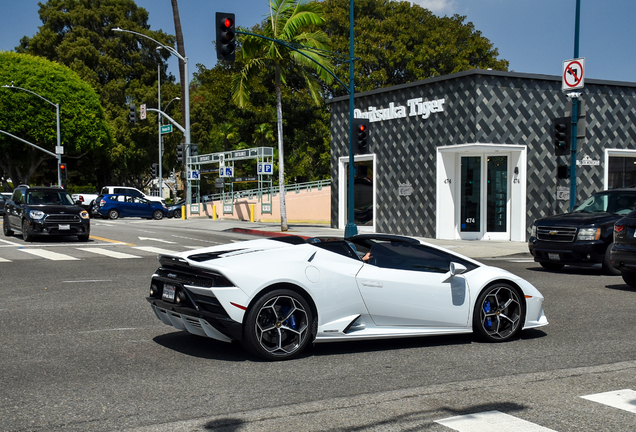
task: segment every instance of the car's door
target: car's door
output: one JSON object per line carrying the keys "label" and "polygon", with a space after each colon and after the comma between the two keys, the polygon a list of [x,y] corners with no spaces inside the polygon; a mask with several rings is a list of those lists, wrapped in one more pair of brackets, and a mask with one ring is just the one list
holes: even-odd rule
{"label": "car's door", "polygon": [[138,197],[133,197],[133,206],[135,217],[147,218],[152,216],[153,209],[152,209],[150,201],[144,198]]}
{"label": "car's door", "polygon": [[18,189],[14,191],[12,198],[12,204],[9,205],[8,219],[12,228],[15,229],[21,230],[21,224],[22,214],[25,208],[25,195],[23,190]]}
{"label": "car's door", "polygon": [[374,246],[371,250],[374,255],[373,264],[365,263],[357,276],[357,284],[372,319],[378,326],[417,326],[444,328],[467,327],[470,301],[465,277],[458,275],[446,280],[451,261],[456,261],[450,254],[419,244],[398,243],[392,244],[388,242],[378,248]]}

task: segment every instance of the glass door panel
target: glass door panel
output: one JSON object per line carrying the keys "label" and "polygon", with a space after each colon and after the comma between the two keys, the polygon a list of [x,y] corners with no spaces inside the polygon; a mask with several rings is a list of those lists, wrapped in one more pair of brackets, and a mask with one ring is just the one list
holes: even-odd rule
{"label": "glass door panel", "polygon": [[[356,161],[354,165],[354,223],[358,226],[373,226],[374,217],[373,199],[373,181],[374,177],[373,168],[373,160],[368,160],[364,161]],[[345,224],[348,217],[348,171],[349,163],[345,164],[347,184],[345,188]]]}
{"label": "glass door panel", "polygon": [[487,158],[486,217],[486,232],[507,232],[508,208],[507,204],[508,198],[508,156],[488,156]]}
{"label": "glass door panel", "polygon": [[461,157],[461,191],[460,232],[481,232],[481,156],[469,156],[467,157]]}

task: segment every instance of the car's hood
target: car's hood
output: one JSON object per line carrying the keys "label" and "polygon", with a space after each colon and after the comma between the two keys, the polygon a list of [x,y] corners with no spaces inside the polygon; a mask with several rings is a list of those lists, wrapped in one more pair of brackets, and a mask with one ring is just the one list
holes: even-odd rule
{"label": "car's hood", "polygon": [[585,225],[602,225],[608,223],[612,223],[622,217],[620,215],[609,213],[593,213],[576,212],[572,213],[567,213],[553,216],[537,220],[535,223],[538,226],[574,226],[579,227]]}
{"label": "car's hood", "polygon": [[29,205],[26,209],[30,211],[33,210],[37,210],[42,211],[48,214],[78,214],[84,210],[83,208],[76,206],[54,205]]}

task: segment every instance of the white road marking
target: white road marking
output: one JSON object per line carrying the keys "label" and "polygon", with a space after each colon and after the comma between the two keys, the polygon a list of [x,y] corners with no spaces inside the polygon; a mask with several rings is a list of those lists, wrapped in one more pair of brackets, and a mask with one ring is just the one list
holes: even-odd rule
{"label": "white road marking", "polygon": [[140,256],[109,250],[101,248],[76,248],[79,250],[85,251],[114,258],[121,259],[137,258],[141,258]]}
{"label": "white road marking", "polygon": [[12,262],[11,260],[3,259],[5,258],[0,258],[0,262]]}
{"label": "white road marking", "polygon": [[555,432],[555,431],[498,411],[489,411],[454,417],[434,421],[437,423],[460,432]]}
{"label": "white road marking", "polygon": [[142,250],[144,251],[159,254],[176,254],[179,252],[164,249],[155,247],[149,247],[137,246],[132,248]]}
{"label": "white road marking", "polygon": [[174,242],[166,240],[154,238],[143,237],[139,237],[138,236],[139,240],[148,240],[171,244],[176,244],[176,242]]}
{"label": "white road marking", "polygon": [[19,249],[21,251],[47,259],[56,261],[60,261],[67,260],[67,261],[74,260],[80,260],[77,258],[71,257],[71,256],[50,251],[42,249]]}
{"label": "white road marking", "polygon": [[623,410],[633,413],[636,413],[636,391],[629,389],[624,389],[622,390],[612,391],[603,393],[581,396],[582,398],[599,403]]}
{"label": "white road marking", "polygon": [[0,239],[0,242],[6,243],[10,245],[17,246],[21,246],[21,244],[15,242],[7,241],[9,240]]}

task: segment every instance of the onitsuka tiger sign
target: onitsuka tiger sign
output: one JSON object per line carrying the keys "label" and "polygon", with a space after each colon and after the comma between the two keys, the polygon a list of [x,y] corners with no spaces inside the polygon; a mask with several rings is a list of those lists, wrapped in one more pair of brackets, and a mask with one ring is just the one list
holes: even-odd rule
{"label": "onitsuka tiger sign", "polygon": [[377,108],[372,106],[368,107],[367,111],[363,111],[359,109],[354,109],[354,118],[368,118],[370,122],[374,122],[404,118],[408,116],[420,116],[424,119],[428,119],[431,114],[444,111],[445,98],[428,101],[423,101],[423,98],[415,98],[407,100],[407,105],[396,105],[392,101],[387,108]]}

